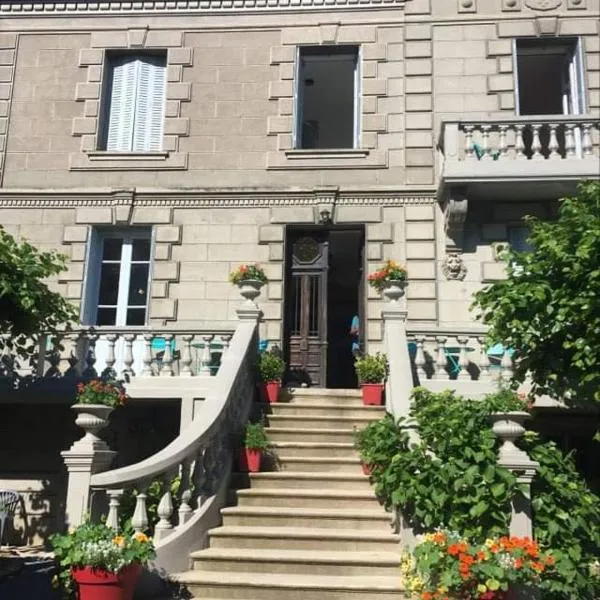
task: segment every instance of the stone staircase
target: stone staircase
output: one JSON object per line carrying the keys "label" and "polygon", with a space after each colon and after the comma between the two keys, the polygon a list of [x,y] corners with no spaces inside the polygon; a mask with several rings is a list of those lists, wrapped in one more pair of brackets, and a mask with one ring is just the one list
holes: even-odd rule
{"label": "stone staircase", "polygon": [[275,463],[273,471],[250,474],[250,488],[237,490],[237,505],[222,509],[223,525],[210,531],[210,547],[192,554],[193,570],[175,576],[197,600],[351,600],[399,600],[403,598],[400,581],[398,536],[391,533],[390,516],[378,502],[353,447],[353,430],[383,416],[384,408],[362,406],[359,391],[303,389],[295,392],[289,402],[280,402],[270,406],[268,434],[274,445]]}

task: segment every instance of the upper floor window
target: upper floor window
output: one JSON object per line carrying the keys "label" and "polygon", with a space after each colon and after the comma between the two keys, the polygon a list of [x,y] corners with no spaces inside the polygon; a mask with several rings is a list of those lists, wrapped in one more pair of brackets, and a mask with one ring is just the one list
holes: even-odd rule
{"label": "upper floor window", "polygon": [[360,63],[358,46],[316,46],[314,47],[302,47],[298,49],[295,92],[294,149],[334,149],[355,148],[359,146],[360,100]]}
{"label": "upper floor window", "polygon": [[118,231],[94,231],[91,237],[88,255],[86,294],[84,301],[84,323],[88,325],[109,326],[138,326],[146,324],[149,285],[150,281],[151,234],[149,229],[133,229]]}
{"label": "upper floor window", "polygon": [[517,78],[517,111],[519,115],[549,115],[554,114],[575,115],[585,113],[583,74],[580,43],[576,38],[542,39],[520,39],[515,41],[515,51]]}
{"label": "upper floor window", "polygon": [[531,231],[529,226],[510,226],[507,231],[509,244],[512,249],[519,252],[527,252],[533,250],[533,245],[528,241]]}
{"label": "upper floor window", "polygon": [[102,125],[100,136],[100,149],[115,152],[148,152],[161,150],[164,124],[166,73],[166,55],[157,54],[137,55],[133,54],[113,55],[108,54],[104,85]]}

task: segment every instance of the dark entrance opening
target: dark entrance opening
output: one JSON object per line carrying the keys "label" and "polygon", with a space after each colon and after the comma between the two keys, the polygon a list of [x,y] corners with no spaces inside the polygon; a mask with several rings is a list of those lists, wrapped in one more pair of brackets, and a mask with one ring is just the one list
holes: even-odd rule
{"label": "dark entrance opening", "polygon": [[353,365],[351,325],[354,316],[359,317],[362,332],[363,316],[363,265],[364,227],[358,226],[345,228],[329,227],[298,228],[288,227],[286,239],[286,269],[284,339],[284,351],[288,368],[287,380],[292,385],[303,385],[333,388],[352,388],[358,386]]}

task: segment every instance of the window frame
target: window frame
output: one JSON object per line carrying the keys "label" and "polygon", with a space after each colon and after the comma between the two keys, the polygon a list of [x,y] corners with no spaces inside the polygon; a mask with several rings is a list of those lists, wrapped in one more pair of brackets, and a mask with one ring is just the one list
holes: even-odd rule
{"label": "window frame", "polygon": [[[294,70],[293,93],[292,152],[333,153],[346,152],[360,150],[362,127],[362,47],[358,44],[328,44],[323,46],[307,45],[300,45],[296,47],[296,52]],[[304,108],[303,103],[304,87],[301,83],[301,77],[303,72],[302,57],[303,50],[317,48],[325,55],[328,49],[344,48],[355,52],[355,61],[353,75],[353,118],[352,147],[303,148],[302,139]]]}
{"label": "window frame", "polygon": [[[144,305],[135,306],[135,309],[144,310],[144,325],[148,324],[153,261],[154,235],[151,228],[129,228],[110,230],[93,228],[89,239],[86,266],[86,274],[84,284],[85,295],[82,304],[82,311],[81,318],[82,324],[95,327],[116,327],[120,328],[139,327],[141,325],[126,325],[127,313],[130,306],[128,300],[129,288],[132,266],[136,264],[148,264],[148,271],[146,301]],[[115,321],[115,325],[97,325],[98,312],[104,305],[99,304],[99,298],[102,266],[103,262],[102,256],[104,243],[108,239],[122,239],[121,256],[118,262],[120,267],[119,272]],[[137,239],[147,239],[150,245],[148,261],[132,261],[132,242]]]}
{"label": "window frame", "polygon": [[[113,156],[125,155],[165,155],[164,144],[168,74],[168,56],[167,51],[161,49],[141,51],[137,49],[132,51],[107,50],[104,55],[104,60],[98,126],[96,152]],[[130,143],[128,149],[120,149],[108,148],[109,134],[113,102],[112,95],[115,63],[121,60],[138,61],[142,62],[151,57],[162,59],[163,84],[160,120],[160,131],[158,135],[157,148],[151,149],[134,149],[136,133],[135,112],[139,104],[139,73],[136,77],[135,96],[133,100],[133,113],[132,118],[134,122],[132,126]]]}

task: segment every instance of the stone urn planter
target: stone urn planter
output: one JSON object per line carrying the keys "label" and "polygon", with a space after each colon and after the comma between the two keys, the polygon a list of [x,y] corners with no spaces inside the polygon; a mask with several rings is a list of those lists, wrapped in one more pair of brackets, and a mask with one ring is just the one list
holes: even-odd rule
{"label": "stone urn planter", "polygon": [[532,417],[528,412],[522,411],[510,411],[508,412],[499,412],[491,414],[489,418],[492,424],[492,430],[502,443],[499,452],[501,460],[510,460],[514,458],[521,458],[524,453],[515,445],[515,441],[522,437],[526,430],[524,423]]}
{"label": "stone urn planter", "polygon": [[100,439],[97,434],[108,425],[108,420],[109,416],[114,409],[110,406],[99,404],[75,404],[70,408],[77,413],[75,423],[85,431],[85,435],[80,441],[86,443],[95,444],[104,443]]}
{"label": "stone urn planter", "polygon": [[260,294],[261,293],[261,289],[264,285],[263,281],[256,279],[246,279],[239,282],[238,285],[241,296],[249,302],[253,303]]}
{"label": "stone urn planter", "polygon": [[382,296],[386,299],[391,302],[399,302],[404,296],[406,291],[407,281],[405,280],[391,280],[382,283]]}

